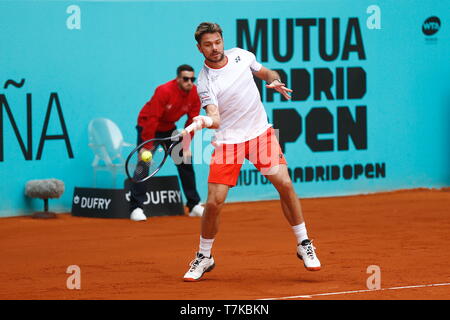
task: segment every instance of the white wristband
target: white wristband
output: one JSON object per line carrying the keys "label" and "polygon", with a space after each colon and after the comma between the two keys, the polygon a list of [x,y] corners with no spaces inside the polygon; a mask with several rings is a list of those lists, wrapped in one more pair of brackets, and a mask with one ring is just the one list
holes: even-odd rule
{"label": "white wristband", "polygon": [[[213,124],[213,119],[211,117],[207,116],[200,115],[193,118],[193,120],[197,122],[198,120],[202,125],[202,127],[210,128]],[[201,129],[200,127],[199,129]]]}
{"label": "white wristband", "polygon": [[208,116],[204,116],[203,120],[204,118],[205,127],[209,128],[210,127],[213,125],[213,120],[212,118]]}

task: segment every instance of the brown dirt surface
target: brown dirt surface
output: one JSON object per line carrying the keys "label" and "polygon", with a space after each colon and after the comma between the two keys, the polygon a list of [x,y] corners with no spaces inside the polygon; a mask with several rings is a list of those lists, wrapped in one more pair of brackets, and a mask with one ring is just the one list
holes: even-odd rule
{"label": "brown dirt surface", "polygon": [[[450,299],[450,190],[425,190],[421,189],[369,195],[331,198],[302,199],[302,205],[309,235],[314,241],[323,269],[317,272],[307,272],[296,255],[296,242],[290,227],[283,216],[279,201],[272,201],[226,204],[221,214],[221,227],[212,249],[217,267],[197,283],[182,282],[182,278],[198,247],[200,219],[186,216],[155,217],[139,223],[124,219],[97,219],[73,217],[69,214],[59,214],[56,219],[34,219],[27,217],[2,218],[0,225],[0,248],[2,259],[0,266],[0,299],[140,299],[163,300],[237,300],[274,298],[305,299],[356,299],[360,300],[435,299]],[[367,268],[372,265],[380,266],[382,290],[368,291],[366,284],[368,276]],[[81,290],[68,290],[66,283],[71,274],[65,273],[70,265],[78,265],[81,271]]]}

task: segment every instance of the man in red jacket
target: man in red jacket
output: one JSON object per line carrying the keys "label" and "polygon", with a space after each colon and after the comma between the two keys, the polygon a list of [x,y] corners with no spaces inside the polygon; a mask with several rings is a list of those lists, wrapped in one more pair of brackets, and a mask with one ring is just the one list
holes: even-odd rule
{"label": "man in red jacket", "polygon": [[[188,65],[182,65],[177,68],[177,78],[157,87],[151,99],[147,102],[139,113],[137,129],[138,133],[138,144],[153,138],[161,138],[170,137],[176,128],[176,122],[184,115],[188,116],[185,127],[192,123],[192,119],[200,114],[200,102],[195,84],[194,69]],[[196,188],[195,175],[191,161],[175,161],[176,166],[179,174],[183,191],[187,199],[187,205],[190,216],[202,216],[204,207],[200,205],[200,197]],[[146,200],[146,191],[142,184],[132,184],[131,191],[130,218],[135,221],[142,221],[147,219],[143,211],[143,204]],[[182,157],[185,159],[191,156],[188,144],[183,144]]]}

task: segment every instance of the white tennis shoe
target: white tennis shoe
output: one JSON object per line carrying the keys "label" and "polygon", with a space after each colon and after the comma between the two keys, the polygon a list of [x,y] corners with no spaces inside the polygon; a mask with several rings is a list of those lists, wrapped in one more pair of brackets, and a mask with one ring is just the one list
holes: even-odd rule
{"label": "white tennis shoe", "polygon": [[130,219],[134,221],[143,221],[147,220],[147,218],[143,211],[143,209],[138,207],[131,212]]}
{"label": "white tennis shoe", "polygon": [[200,204],[196,204],[189,213],[189,216],[192,217],[199,217],[203,216],[204,211],[204,207]]}
{"label": "white tennis shoe", "polygon": [[321,264],[315,253],[315,248],[312,244],[311,240],[306,239],[301,242],[297,247],[297,255],[299,259],[303,260],[304,265],[307,270],[310,271],[319,271],[321,268]]}
{"label": "white tennis shoe", "polygon": [[190,265],[190,269],[186,273],[183,278],[184,281],[191,282],[199,281],[205,272],[207,272],[211,271],[215,267],[215,263],[213,257],[206,257],[202,254],[198,252],[196,254],[196,258],[191,261]]}

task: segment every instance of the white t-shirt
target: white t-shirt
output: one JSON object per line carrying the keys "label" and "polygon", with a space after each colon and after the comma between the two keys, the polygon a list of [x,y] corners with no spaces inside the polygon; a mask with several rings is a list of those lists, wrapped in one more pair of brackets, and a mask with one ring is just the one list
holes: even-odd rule
{"label": "white t-shirt", "polygon": [[234,144],[244,142],[255,138],[263,133],[271,126],[268,122],[268,118],[260,97],[260,94],[254,81],[252,72],[256,72],[260,70],[262,65],[256,61],[255,55],[248,51],[238,48],[233,48],[224,52],[228,59],[227,65],[219,69],[210,68],[205,64],[199,75],[197,89],[201,102],[202,108],[212,103],[218,107],[220,116],[220,127],[216,130],[214,139],[215,143],[222,144]]}

